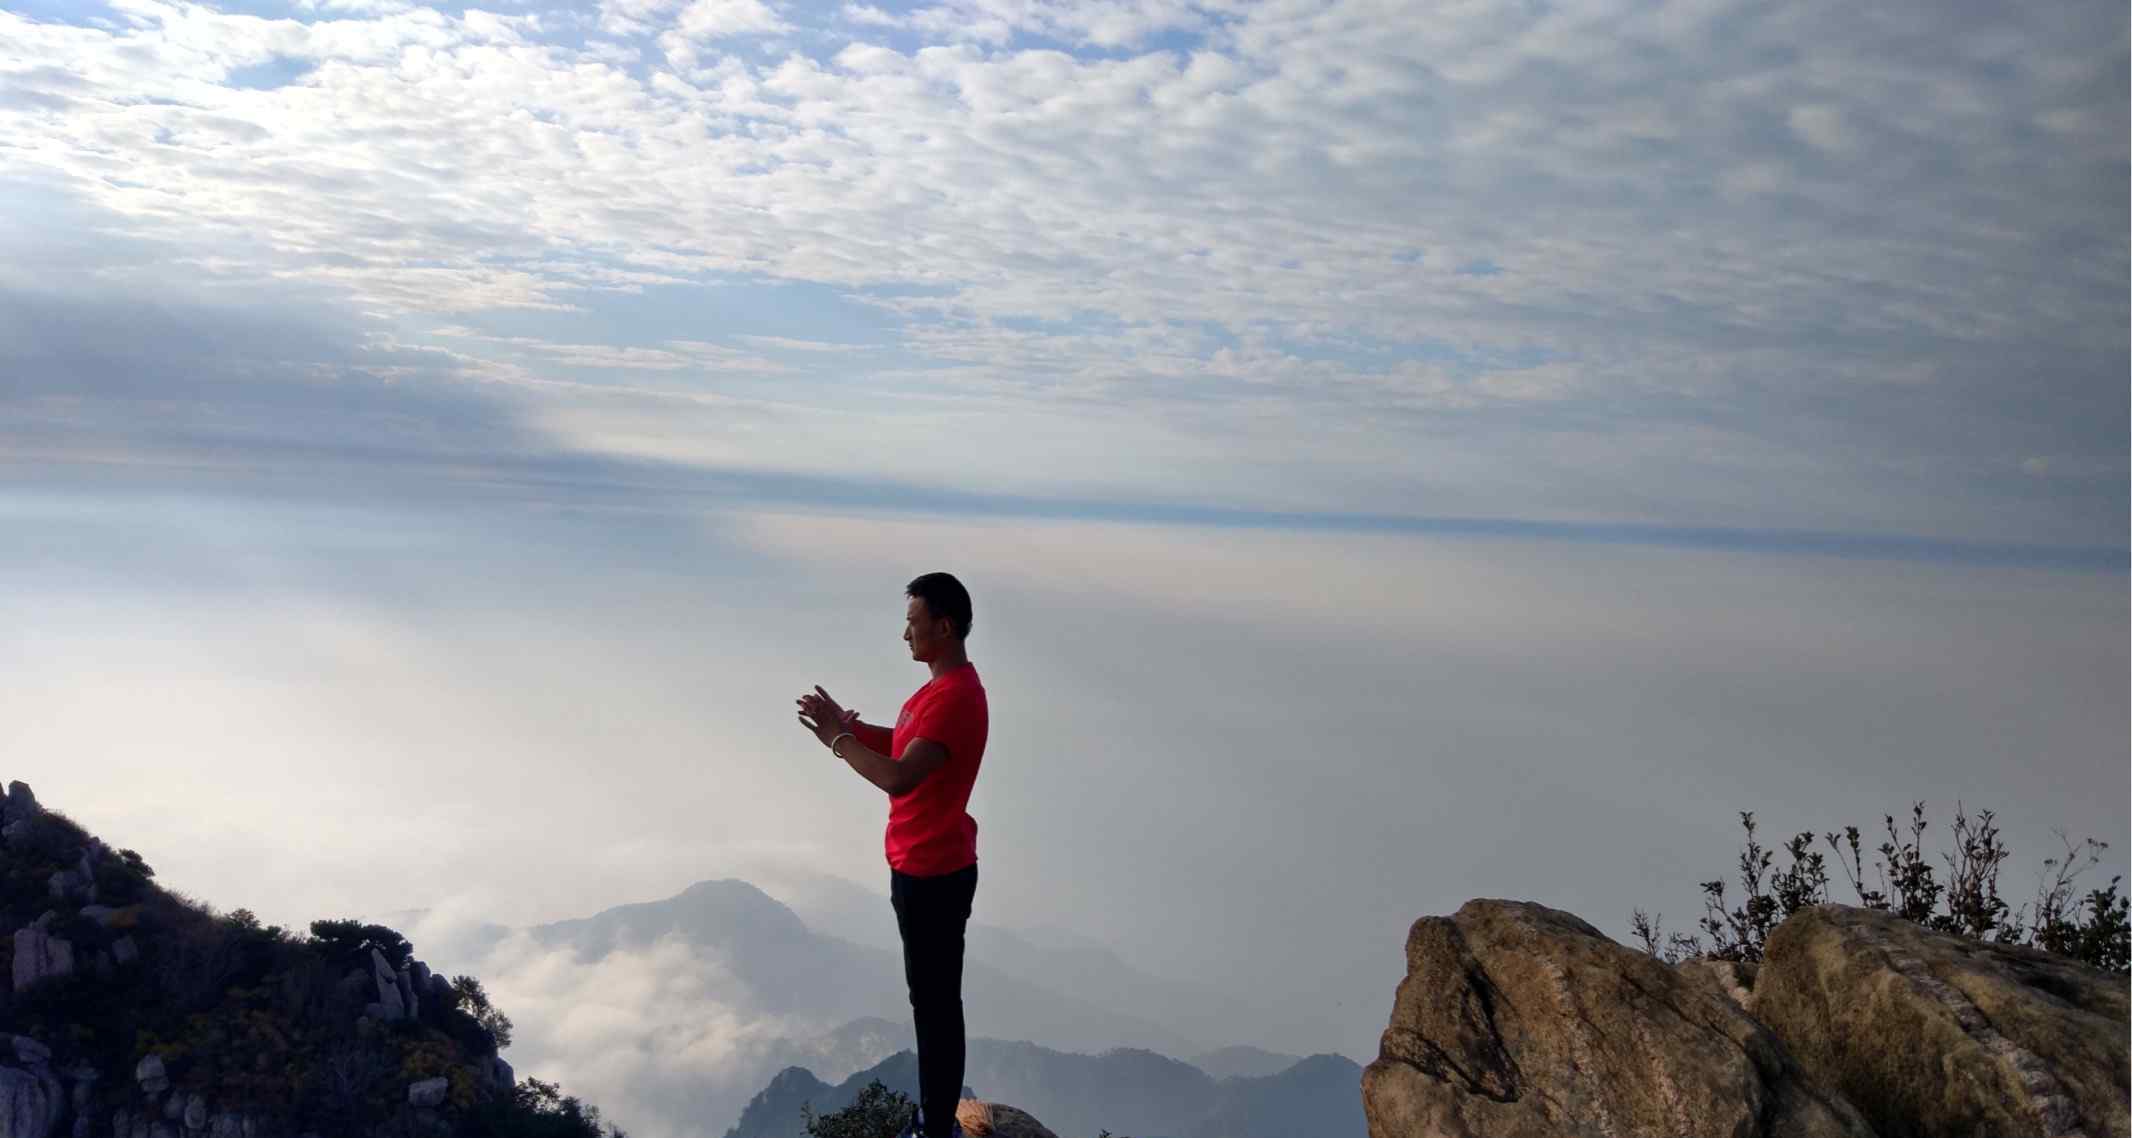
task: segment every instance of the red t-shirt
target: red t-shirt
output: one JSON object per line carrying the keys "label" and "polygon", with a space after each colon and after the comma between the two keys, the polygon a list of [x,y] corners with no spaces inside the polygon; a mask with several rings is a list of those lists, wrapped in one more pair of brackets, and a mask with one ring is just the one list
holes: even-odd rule
{"label": "red t-shirt", "polygon": [[967,663],[929,681],[904,703],[892,733],[890,757],[900,760],[913,739],[926,738],[947,747],[948,758],[911,792],[891,798],[883,848],[892,869],[914,876],[936,876],[958,871],[976,862],[977,821],[965,811],[982,759],[989,730],[986,694],[974,665]]}

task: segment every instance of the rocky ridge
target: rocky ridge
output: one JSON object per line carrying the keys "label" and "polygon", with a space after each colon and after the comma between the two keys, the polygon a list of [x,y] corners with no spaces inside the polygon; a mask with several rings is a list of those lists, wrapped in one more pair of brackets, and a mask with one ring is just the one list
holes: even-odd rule
{"label": "rocky ridge", "polygon": [[1,941],[11,982],[1,995],[0,1066],[0,1136],[10,1138],[325,1138],[448,1134],[467,1110],[514,1095],[512,1066],[495,1052],[494,1037],[465,1011],[451,981],[409,955],[397,962],[376,944],[359,945],[335,958],[270,931],[202,913],[149,882],[153,872],[131,851],[118,851],[38,803],[30,787],[16,780],[0,799],[0,921],[14,927]]}
{"label": "rocky ridge", "polygon": [[2032,949],[1979,942],[1935,932],[1884,911],[1825,904],[1799,910],[1771,935],[1760,967],[1707,959],[1674,966],[1613,941],[1572,914],[1525,902],[1474,899],[1450,917],[1422,917],[1408,930],[1407,963],[1377,1058],[1362,1073],[1361,1090],[1371,1138],[1678,1138],[1683,1135],[1768,1138],[2127,1138],[2128,1058],[2126,981]]}

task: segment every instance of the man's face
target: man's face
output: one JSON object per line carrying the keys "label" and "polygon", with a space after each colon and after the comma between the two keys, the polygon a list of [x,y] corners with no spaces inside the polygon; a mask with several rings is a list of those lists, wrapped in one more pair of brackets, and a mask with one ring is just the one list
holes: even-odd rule
{"label": "man's face", "polygon": [[944,633],[937,627],[940,623],[932,617],[923,598],[912,597],[908,599],[906,613],[906,627],[902,637],[910,647],[913,659],[922,662],[929,662],[934,656]]}

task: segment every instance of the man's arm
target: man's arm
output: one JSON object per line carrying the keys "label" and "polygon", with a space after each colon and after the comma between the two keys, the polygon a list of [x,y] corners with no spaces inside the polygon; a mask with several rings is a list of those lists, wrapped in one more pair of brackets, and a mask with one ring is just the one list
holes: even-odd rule
{"label": "man's arm", "polygon": [[900,797],[914,789],[946,760],[949,751],[941,744],[929,739],[915,739],[906,748],[901,761],[880,754],[855,737],[839,749],[840,755],[854,771],[891,796]]}
{"label": "man's arm", "polygon": [[857,742],[881,755],[890,755],[893,750],[893,729],[859,721],[853,721],[846,728],[854,733]]}

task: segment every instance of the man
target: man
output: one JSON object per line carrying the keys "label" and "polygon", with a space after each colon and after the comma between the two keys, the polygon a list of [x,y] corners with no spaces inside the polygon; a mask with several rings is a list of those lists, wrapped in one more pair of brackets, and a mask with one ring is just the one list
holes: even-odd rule
{"label": "man", "polygon": [[905,702],[893,729],[867,724],[833,700],[820,686],[799,698],[800,722],[858,774],[889,795],[889,814],[884,840],[914,1022],[920,1078],[920,1107],[909,1133],[931,1138],[962,1138],[955,1116],[966,1060],[964,1018],[960,992],[965,931],[977,882],[976,821],[965,811],[988,737],[986,693],[964,647],[973,619],[969,594],[954,576],[937,571],[915,578],[907,587],[905,639],[913,659],[928,664],[933,677]]}

